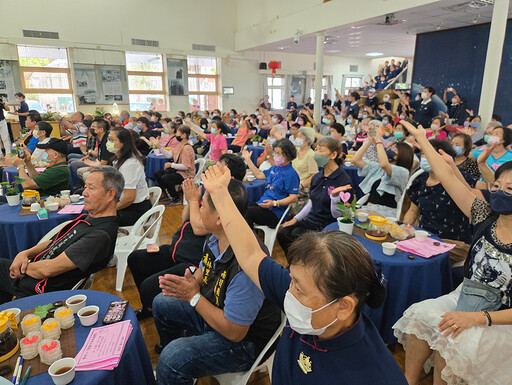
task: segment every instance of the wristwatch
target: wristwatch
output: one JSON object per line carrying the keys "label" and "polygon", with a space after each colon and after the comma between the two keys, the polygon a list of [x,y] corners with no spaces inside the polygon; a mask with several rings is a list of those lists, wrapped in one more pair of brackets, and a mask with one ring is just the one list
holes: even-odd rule
{"label": "wristwatch", "polygon": [[191,299],[189,303],[193,308],[195,308],[199,300],[202,296],[200,293],[196,293]]}

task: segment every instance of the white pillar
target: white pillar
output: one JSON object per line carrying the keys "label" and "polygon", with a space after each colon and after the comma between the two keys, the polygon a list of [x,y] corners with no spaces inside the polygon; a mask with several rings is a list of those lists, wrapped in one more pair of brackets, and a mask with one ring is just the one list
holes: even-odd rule
{"label": "white pillar", "polygon": [[321,101],[323,97],[322,92],[322,83],[324,64],[324,32],[318,32],[316,38],[316,61],[315,84],[315,91],[314,110],[314,114],[313,119],[320,125],[321,109]]}
{"label": "white pillar", "polygon": [[492,117],[494,106],[499,75],[506,29],[509,4],[509,0],[495,0],[491,24],[485,65],[478,113],[481,117],[484,128],[490,122]]}

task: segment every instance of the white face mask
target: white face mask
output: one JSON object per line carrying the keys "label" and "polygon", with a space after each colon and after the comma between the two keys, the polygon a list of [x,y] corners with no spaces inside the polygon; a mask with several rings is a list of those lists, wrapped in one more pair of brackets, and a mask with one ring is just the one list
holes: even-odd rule
{"label": "white face mask", "polygon": [[314,311],[303,305],[287,290],[284,301],[284,310],[291,327],[293,330],[300,334],[307,335],[320,335],[324,333],[327,328],[334,324],[337,320],[337,317],[329,324],[319,329],[314,329],[311,323],[313,313],[317,312],[329,306],[339,299],[334,300],[320,308]]}
{"label": "white face mask", "polygon": [[426,97],[428,96],[426,92],[423,91],[421,94],[421,98],[424,100],[428,98]]}

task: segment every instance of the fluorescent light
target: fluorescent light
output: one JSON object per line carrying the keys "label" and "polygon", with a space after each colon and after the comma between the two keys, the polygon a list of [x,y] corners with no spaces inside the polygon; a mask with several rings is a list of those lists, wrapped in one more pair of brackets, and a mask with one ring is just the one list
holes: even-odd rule
{"label": "fluorescent light", "polygon": [[366,56],[376,57],[377,56],[382,56],[383,54],[384,53],[376,52],[369,52],[371,53],[366,53]]}

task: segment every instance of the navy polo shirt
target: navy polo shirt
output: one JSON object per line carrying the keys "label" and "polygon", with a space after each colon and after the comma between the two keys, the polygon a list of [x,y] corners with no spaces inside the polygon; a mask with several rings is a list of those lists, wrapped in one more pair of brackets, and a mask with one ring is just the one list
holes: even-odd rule
{"label": "navy polo shirt", "polygon": [[287,103],[286,109],[290,110],[291,109],[293,108],[297,109],[297,104],[295,102],[291,102],[291,101]]}
{"label": "navy polo shirt", "polygon": [[312,177],[310,188],[310,200],[312,204],[311,210],[304,220],[313,228],[321,227],[323,228],[336,220],[331,213],[331,199],[328,190],[333,187],[335,188],[349,184],[353,186],[351,178],[341,166],[338,169],[326,177],[323,169]]}
{"label": "navy polo shirt", "polygon": [[[358,384],[407,385],[404,375],[372,323],[363,313],[358,320],[351,328],[328,340],[319,340],[317,336],[301,335],[290,328],[289,323],[285,327],[276,350],[272,375],[272,384],[276,385],[289,384],[299,385],[324,384],[349,385]],[[268,257],[261,261],[259,268],[259,274],[260,286],[267,299],[275,302],[284,311],[284,298],[291,281],[288,271]]]}
{"label": "navy polo shirt", "polygon": [[374,96],[371,98],[368,97],[365,103],[366,106],[374,108],[374,109],[377,108],[378,104],[378,98],[375,96]]}
{"label": "navy polo shirt", "polygon": [[357,119],[359,112],[359,105],[356,100],[356,102],[353,103],[355,104],[349,104],[347,107],[347,116],[352,113]]}
{"label": "navy polo shirt", "polygon": [[435,103],[431,98],[427,103],[423,103],[423,101],[416,101],[410,102],[410,106],[415,110],[415,121],[422,125],[425,129],[426,128],[430,127],[431,122],[434,117],[436,117],[438,112]]}
{"label": "navy polo shirt", "polygon": [[[290,164],[280,167],[274,165],[270,169],[263,171],[266,177],[266,187],[263,195],[257,203],[262,203],[266,200],[280,200],[285,198],[292,194],[299,194],[300,178],[291,163]],[[278,207],[271,207],[270,209],[279,219],[286,209],[287,206],[280,206]]]}
{"label": "navy polo shirt", "polygon": [[[25,113],[29,112],[29,108],[28,104],[24,101],[22,101],[21,100],[19,109],[16,111],[19,113]],[[18,116],[20,125],[21,128],[25,128],[25,124],[27,117],[28,116]]]}

